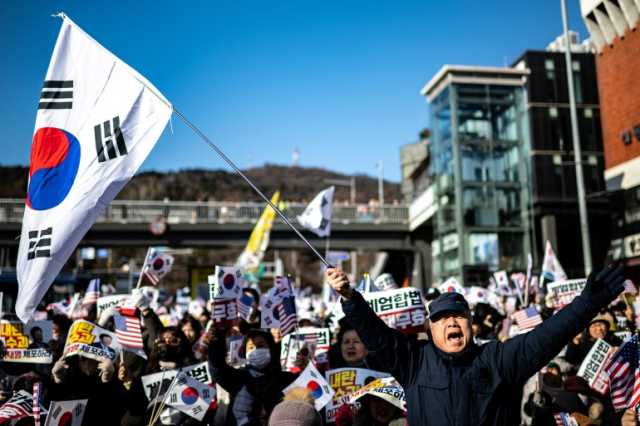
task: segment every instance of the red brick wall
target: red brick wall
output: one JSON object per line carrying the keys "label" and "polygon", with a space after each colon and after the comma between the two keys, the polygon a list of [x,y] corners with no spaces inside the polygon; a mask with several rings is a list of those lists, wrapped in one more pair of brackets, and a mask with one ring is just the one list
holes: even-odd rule
{"label": "red brick wall", "polygon": [[[610,168],[640,155],[640,143],[633,133],[633,126],[640,125],[640,28],[633,31],[628,31],[623,39],[616,38],[612,47],[606,46],[596,59],[597,67],[604,149],[605,153],[605,169]],[[630,145],[624,145],[621,134],[629,130],[632,134],[632,141]]]}

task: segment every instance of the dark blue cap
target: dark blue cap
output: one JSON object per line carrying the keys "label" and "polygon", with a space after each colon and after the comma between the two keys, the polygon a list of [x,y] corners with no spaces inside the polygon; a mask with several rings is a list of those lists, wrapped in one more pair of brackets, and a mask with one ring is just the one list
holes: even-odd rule
{"label": "dark blue cap", "polygon": [[445,312],[449,312],[464,313],[469,311],[469,306],[464,296],[456,292],[447,292],[442,294],[432,301],[428,306],[429,316],[430,320],[436,318],[441,314]]}

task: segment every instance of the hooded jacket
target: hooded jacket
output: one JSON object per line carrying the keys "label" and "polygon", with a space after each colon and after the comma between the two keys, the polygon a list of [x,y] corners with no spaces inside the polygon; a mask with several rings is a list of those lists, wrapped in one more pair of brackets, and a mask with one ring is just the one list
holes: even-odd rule
{"label": "hooded jacket", "polygon": [[521,389],[526,380],[537,372],[553,358],[572,337],[585,327],[600,307],[583,293],[558,313],[528,333],[520,335],[503,343],[494,341],[478,346],[472,343],[462,354],[454,356],[441,351],[430,341],[425,343],[413,342],[398,331],[390,328],[378,317],[359,293],[355,292],[350,299],[341,301],[346,316],[382,369],[395,377],[405,390],[409,425],[509,425],[518,424]]}

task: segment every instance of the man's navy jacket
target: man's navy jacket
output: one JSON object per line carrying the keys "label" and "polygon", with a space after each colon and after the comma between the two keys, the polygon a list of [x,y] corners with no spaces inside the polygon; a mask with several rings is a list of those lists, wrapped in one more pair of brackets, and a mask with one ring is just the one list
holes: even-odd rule
{"label": "man's navy jacket", "polygon": [[600,309],[583,295],[576,297],[572,303],[528,333],[517,336],[503,343],[494,341],[479,346],[472,344],[461,356],[448,355],[436,348],[432,341],[424,342],[411,341],[398,331],[390,328],[378,317],[359,293],[355,291],[351,299],[342,301],[343,310],[349,322],[356,330],[367,348],[386,372],[392,374],[404,388],[406,394],[409,425],[515,425],[520,407],[519,396],[526,381],[543,367],[577,334],[588,325],[589,321]]}

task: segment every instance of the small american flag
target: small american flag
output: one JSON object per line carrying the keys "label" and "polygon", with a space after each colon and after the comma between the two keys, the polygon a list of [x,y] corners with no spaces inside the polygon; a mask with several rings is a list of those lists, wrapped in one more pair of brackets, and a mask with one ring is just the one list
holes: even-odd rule
{"label": "small american flag", "polygon": [[141,349],[143,348],[143,344],[139,318],[136,316],[128,316],[117,314],[114,317],[116,336],[118,343],[125,348]]}
{"label": "small american flag", "polygon": [[98,299],[100,296],[100,278],[93,278],[89,283],[83,300],[82,305],[89,305],[97,303]]}
{"label": "small american flag", "polygon": [[538,325],[542,323],[542,319],[539,314],[534,307],[528,307],[517,312],[513,314],[513,318],[517,323],[521,331],[528,331],[534,328]]}
{"label": "small american flag", "polygon": [[240,317],[245,320],[249,320],[248,319],[251,313],[252,305],[255,300],[253,296],[249,294],[245,293],[239,298],[237,300],[238,313]]}
{"label": "small american flag", "polygon": [[40,382],[35,382],[33,385],[33,397],[32,408],[34,420],[34,426],[40,426],[40,419],[41,415],[40,410],[40,394],[41,386]]}
{"label": "small american flag", "polygon": [[282,335],[285,335],[291,332],[296,328],[297,324],[297,319],[295,303],[295,298],[292,296],[283,298],[281,302],[278,306],[279,319],[280,323],[280,330]]}
{"label": "small american flag", "polygon": [[614,408],[618,411],[631,407],[637,406],[640,402],[640,376],[638,346],[638,335],[635,334],[626,341],[612,357],[605,369],[610,379],[610,384],[611,396]]}
{"label": "small american flag", "polygon": [[155,273],[151,268],[150,266],[145,266],[143,270],[144,275],[154,286],[158,284],[161,278],[157,275]]}

